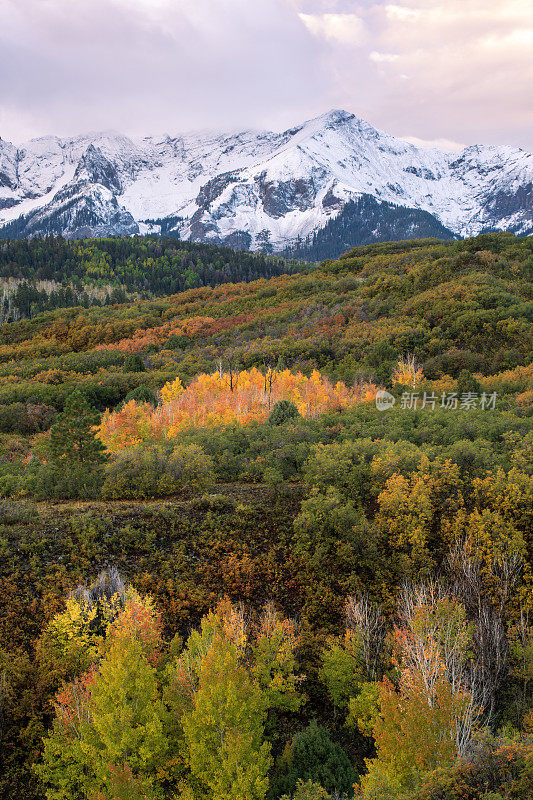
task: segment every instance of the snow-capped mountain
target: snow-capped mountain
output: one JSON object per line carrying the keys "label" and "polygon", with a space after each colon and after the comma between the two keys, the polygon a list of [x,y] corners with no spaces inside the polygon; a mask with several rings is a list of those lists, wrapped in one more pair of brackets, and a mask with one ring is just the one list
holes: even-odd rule
{"label": "snow-capped mountain", "polygon": [[153,232],[175,233],[183,238],[255,249],[285,250],[320,230],[338,218],[354,242],[421,235],[470,236],[485,230],[509,230],[522,235],[533,232],[533,155],[511,146],[471,146],[458,153],[419,147],[379,131],[347,111],[335,110],[283,132],[198,133],[133,140],[113,132],[93,133],[68,139],[44,136],[17,147],[0,139],[0,236],[15,237],[54,233],[75,237]]}

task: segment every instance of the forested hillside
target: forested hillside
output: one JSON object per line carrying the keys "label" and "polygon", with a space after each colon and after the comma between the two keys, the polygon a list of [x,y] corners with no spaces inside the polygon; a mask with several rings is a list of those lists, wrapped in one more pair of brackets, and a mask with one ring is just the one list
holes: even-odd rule
{"label": "forested hillside", "polygon": [[343,253],[357,245],[370,244],[377,241],[398,240],[433,237],[444,240],[455,238],[452,232],[426,211],[396,205],[392,203],[379,202],[368,194],[354,200],[349,201],[337,215],[326,222],[324,226],[314,231],[286,251],[291,257],[308,260],[313,262]]}
{"label": "forested hillside", "polygon": [[[277,275],[281,261],[233,261],[218,286],[203,277],[178,294],[99,306],[50,309],[0,327],[0,794],[8,800],[335,800],[528,800],[533,794],[533,240],[506,234],[489,234],[462,241],[417,240],[360,247],[307,271]],[[55,240],[40,242],[48,255],[34,256],[31,280],[88,277],[88,262],[103,264],[101,279],[137,291],[135,258],[169,260],[146,291],[173,291],[173,257],[190,252],[179,243],[123,239],[69,244]],[[254,281],[254,263],[273,271]],[[53,247],[65,268],[54,265]]]}
{"label": "forested hillside", "polygon": [[279,257],[250,253],[212,245],[183,242],[176,238],[146,237],[101,238],[69,241],[60,237],[49,236],[42,238],[0,241],[0,278],[2,292],[1,322],[32,316],[41,311],[72,306],[108,305],[125,301],[132,296],[149,297],[172,294],[192,287],[214,286],[232,281],[248,281],[263,277],[267,278],[303,269],[305,265]]}

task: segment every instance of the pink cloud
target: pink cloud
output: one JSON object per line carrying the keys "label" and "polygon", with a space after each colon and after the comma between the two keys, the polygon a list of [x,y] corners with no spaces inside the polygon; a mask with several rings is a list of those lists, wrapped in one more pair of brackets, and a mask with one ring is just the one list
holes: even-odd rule
{"label": "pink cloud", "polygon": [[533,31],[530,0],[334,0],[184,0],[58,0],[3,0],[0,4],[0,136],[20,140],[31,134],[74,133],[97,128],[115,128],[133,135],[205,127],[286,127],[334,107],[344,107],[395,135],[433,141],[507,143],[532,147]]}

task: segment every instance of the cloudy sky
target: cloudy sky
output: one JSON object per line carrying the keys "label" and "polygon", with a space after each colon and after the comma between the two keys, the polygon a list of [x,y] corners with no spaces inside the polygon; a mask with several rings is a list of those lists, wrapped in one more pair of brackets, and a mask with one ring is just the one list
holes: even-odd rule
{"label": "cloudy sky", "polygon": [[400,137],[454,147],[466,143],[507,143],[533,149],[533,0],[217,0],[0,0],[0,137],[16,142],[48,133],[63,135],[102,129],[116,129],[134,136],[198,128],[265,128],[282,129],[333,108],[343,108]]}

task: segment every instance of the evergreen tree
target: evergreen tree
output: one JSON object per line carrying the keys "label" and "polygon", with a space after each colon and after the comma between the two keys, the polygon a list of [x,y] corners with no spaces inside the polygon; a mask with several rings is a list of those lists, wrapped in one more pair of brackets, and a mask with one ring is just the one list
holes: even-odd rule
{"label": "evergreen tree", "polygon": [[321,786],[329,794],[353,797],[353,784],[357,780],[357,775],[342,747],[332,741],[326,729],[318,725],[314,719],[308,727],[295,736],[292,745],[289,763],[288,772],[279,782],[274,797],[282,793],[292,795],[297,789],[299,781],[311,781]]}
{"label": "evergreen tree", "polygon": [[468,369],[463,369],[459,374],[457,381],[457,387],[459,396],[468,393],[480,394],[482,390],[480,384]]}
{"label": "evergreen tree", "polygon": [[127,356],[124,362],[124,372],[144,372],[146,368],[143,360],[141,356],[137,353]]}
{"label": "evergreen tree", "polygon": [[141,385],[129,392],[125,397],[124,402],[127,403],[132,400],[134,400],[138,403],[142,403],[146,402],[151,404],[153,407],[157,406],[157,398],[152,390],[144,384]]}
{"label": "evergreen tree", "polygon": [[75,498],[92,497],[98,494],[103,480],[103,472],[102,467],[106,460],[105,448],[92,430],[98,418],[85,397],[79,390],[75,390],[67,399],[63,412],[50,431],[46,463],[40,467],[35,477],[30,476],[30,481],[37,496]]}
{"label": "evergreen tree", "polygon": [[51,461],[59,467],[78,464],[82,464],[94,466],[104,463],[106,459],[104,446],[95,436],[91,429],[95,426],[98,420],[98,415],[89,404],[86,398],[80,390],[75,390],[67,398],[63,412],[50,431],[50,451]]}
{"label": "evergreen tree", "polygon": [[287,400],[281,400],[275,403],[268,418],[268,422],[272,425],[280,425],[286,422],[301,417],[297,407],[294,402]]}

